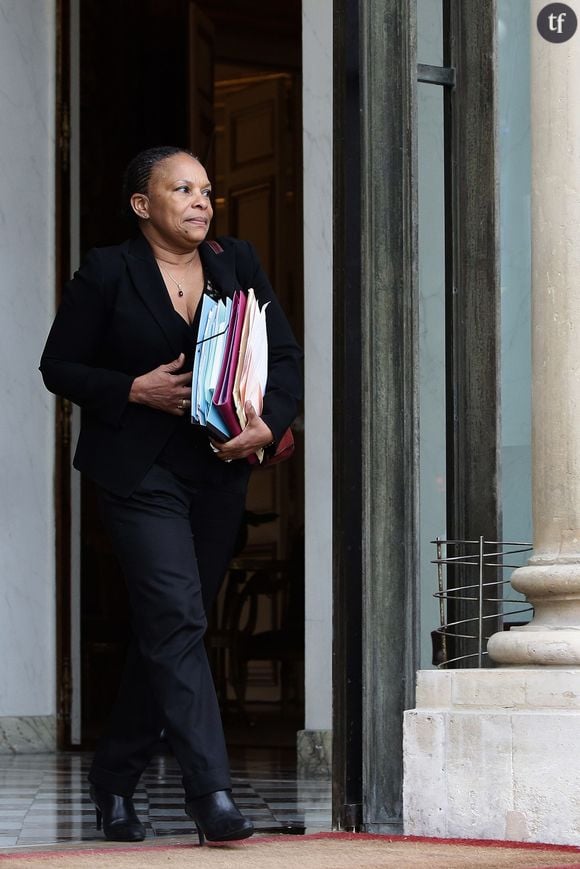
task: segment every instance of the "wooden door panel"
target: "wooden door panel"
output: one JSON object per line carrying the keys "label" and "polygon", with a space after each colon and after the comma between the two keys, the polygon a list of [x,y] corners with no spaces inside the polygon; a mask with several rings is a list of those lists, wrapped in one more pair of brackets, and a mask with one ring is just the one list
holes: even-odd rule
{"label": "wooden door panel", "polygon": [[203,14],[195,3],[189,2],[189,141],[190,148],[199,158],[206,168],[210,178],[213,172],[214,108],[214,29],[210,20]]}
{"label": "wooden door panel", "polygon": [[231,231],[234,236],[241,238],[250,238],[255,246],[264,268],[269,275],[275,272],[276,266],[274,259],[276,226],[271,219],[276,192],[274,179],[267,179],[264,183],[231,191],[230,199],[230,219]]}
{"label": "wooden door panel", "polygon": [[266,160],[272,160],[275,164],[275,132],[274,128],[276,116],[275,103],[269,100],[254,107],[233,113],[230,118],[231,128],[231,168],[236,171],[247,169],[252,170],[252,164]]}
{"label": "wooden door panel", "polygon": [[[296,263],[294,197],[287,196],[294,177],[289,132],[292,126],[289,107],[288,93],[292,86],[292,78],[284,74],[274,76],[270,74],[263,81],[246,82],[244,87],[217,91],[220,121],[217,126],[217,175],[218,199],[216,213],[217,232],[251,240],[284,308],[292,281],[291,275]],[[257,471],[252,475],[247,502],[247,510],[259,512],[277,512],[280,517],[277,521],[252,528],[248,537],[252,549],[274,552],[279,558],[287,556],[287,541],[295,522],[293,500],[291,496],[288,466],[282,466]]]}
{"label": "wooden door panel", "polygon": [[286,92],[291,80],[289,76],[280,75],[227,95],[224,101],[223,133],[225,162],[222,168],[221,186],[229,219],[228,232],[239,237],[248,238],[258,246],[263,263],[278,294],[283,296],[286,282],[285,271],[289,253],[286,244],[283,248],[279,242],[289,221],[285,192],[290,171],[287,132],[289,124]]}

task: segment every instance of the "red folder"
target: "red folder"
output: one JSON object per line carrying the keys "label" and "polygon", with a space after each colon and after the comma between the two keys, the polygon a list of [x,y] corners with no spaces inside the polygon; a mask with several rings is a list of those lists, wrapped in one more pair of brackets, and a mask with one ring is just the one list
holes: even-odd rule
{"label": "red folder", "polygon": [[247,298],[243,291],[237,290],[234,295],[229,329],[222,366],[212,401],[220,415],[234,437],[242,431],[235,407],[233,396],[233,389],[237,366]]}

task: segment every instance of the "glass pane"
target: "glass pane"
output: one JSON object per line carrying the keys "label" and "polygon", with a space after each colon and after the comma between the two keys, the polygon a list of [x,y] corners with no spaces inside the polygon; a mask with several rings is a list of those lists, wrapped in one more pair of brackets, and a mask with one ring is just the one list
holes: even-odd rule
{"label": "glass pane", "polygon": [[442,0],[417,0],[417,63],[439,66],[443,66],[442,31]]}
{"label": "glass pane", "polygon": [[507,540],[531,541],[531,343],[530,320],[531,292],[530,165],[530,67],[529,63],[530,23],[529,0],[498,0],[499,85],[499,133],[501,236],[501,351],[502,481],[503,537]]}
{"label": "glass pane", "polygon": [[[445,536],[446,526],[445,375],[445,342],[444,179],[443,90],[441,86],[419,83],[418,88],[418,162],[420,335],[419,342],[420,368],[420,539],[421,599],[421,668],[430,668],[432,655],[430,633],[439,623],[438,604],[433,597],[436,587],[436,568],[430,563],[435,554],[431,540],[438,536]],[[442,65],[442,21],[440,0],[418,0],[418,41],[420,62]]]}

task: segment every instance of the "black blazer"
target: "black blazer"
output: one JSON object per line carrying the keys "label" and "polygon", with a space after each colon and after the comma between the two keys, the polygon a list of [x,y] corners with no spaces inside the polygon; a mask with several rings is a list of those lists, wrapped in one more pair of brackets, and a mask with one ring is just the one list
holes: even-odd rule
{"label": "black blazer", "polygon": [[[182,348],[181,328],[150,246],[142,234],[118,246],[92,249],[66,288],[42,356],[40,368],[48,390],[69,399],[83,409],[81,430],[73,465],[103,487],[124,497],[131,494],[154,462],[182,418],[139,404],[127,402],[133,378],[176,359]],[[260,303],[271,301],[267,311],[269,351],[269,372],[262,416],[277,441],[295,417],[301,393],[301,353],[251,243],[226,237],[219,239],[223,252],[216,252],[206,241],[199,247],[203,266],[215,289],[225,296],[253,287]]]}

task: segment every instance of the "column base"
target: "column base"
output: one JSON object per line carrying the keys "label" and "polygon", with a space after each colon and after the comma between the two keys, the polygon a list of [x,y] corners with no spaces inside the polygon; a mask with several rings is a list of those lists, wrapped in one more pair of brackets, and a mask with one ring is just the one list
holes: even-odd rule
{"label": "column base", "polygon": [[531,623],[529,627],[513,628],[509,631],[496,633],[489,639],[487,648],[490,658],[504,666],[528,666],[559,667],[580,667],[580,629],[541,627]]}
{"label": "column base", "polygon": [[450,838],[495,839],[577,845],[580,840],[580,816],[575,805],[580,777],[580,754],[577,749],[580,726],[580,669],[544,668],[540,670],[510,668],[491,670],[421,671],[418,675],[417,708],[405,712],[404,739],[404,834]]}

